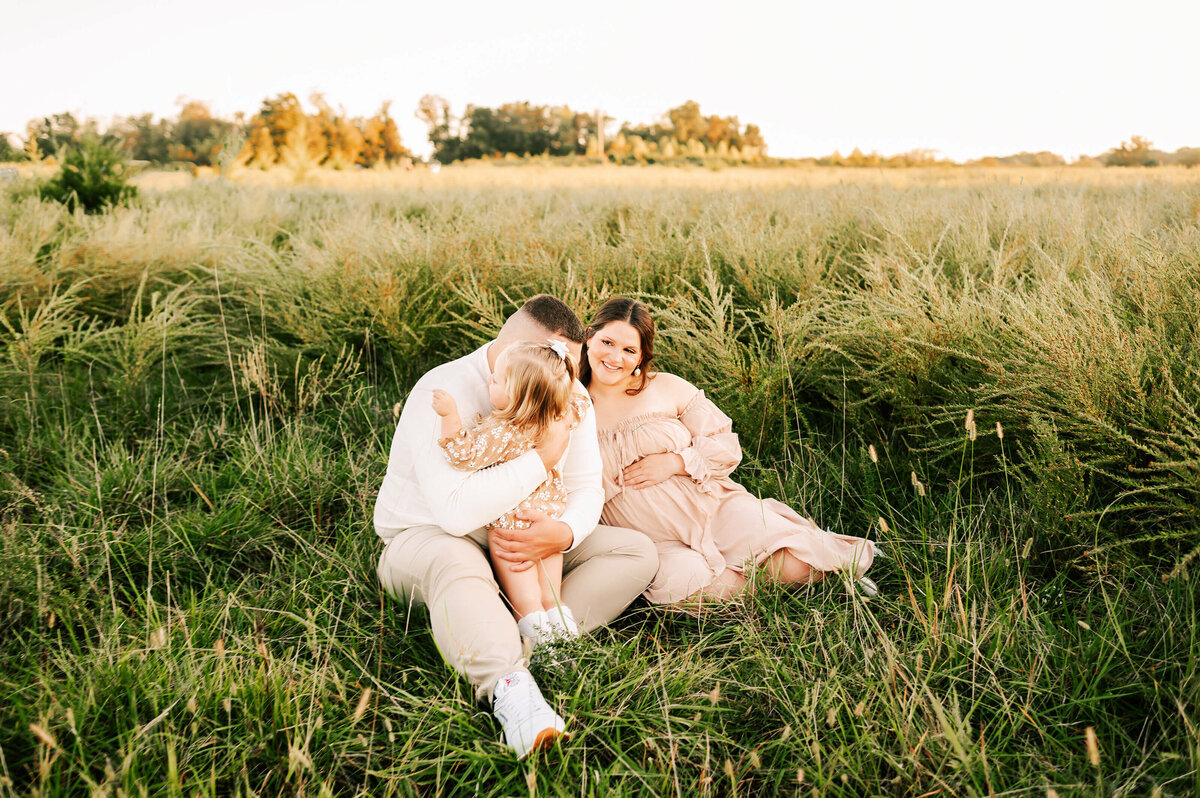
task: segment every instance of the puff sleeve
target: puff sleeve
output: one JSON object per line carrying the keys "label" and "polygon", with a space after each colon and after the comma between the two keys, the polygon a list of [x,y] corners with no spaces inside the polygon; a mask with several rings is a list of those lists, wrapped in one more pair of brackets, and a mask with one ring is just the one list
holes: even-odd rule
{"label": "puff sleeve", "polygon": [[703,391],[699,390],[686,405],[679,418],[691,435],[691,445],[675,451],[683,458],[684,469],[690,478],[703,488],[709,480],[728,476],[740,462],[742,454],[738,436],[731,431],[732,420],[705,397]]}

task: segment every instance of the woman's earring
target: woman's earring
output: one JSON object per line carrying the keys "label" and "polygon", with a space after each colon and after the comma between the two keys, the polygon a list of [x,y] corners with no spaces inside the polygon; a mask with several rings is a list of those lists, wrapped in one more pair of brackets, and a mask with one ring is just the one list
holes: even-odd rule
{"label": "woman's earring", "polygon": [[641,372],[641,371],[640,367],[636,367],[633,372],[633,376],[639,376]]}

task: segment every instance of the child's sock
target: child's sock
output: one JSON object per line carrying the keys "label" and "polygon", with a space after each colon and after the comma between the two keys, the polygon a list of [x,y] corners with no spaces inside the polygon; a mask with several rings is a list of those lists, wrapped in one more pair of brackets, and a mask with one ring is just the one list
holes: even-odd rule
{"label": "child's sock", "polygon": [[549,623],[557,630],[559,638],[572,638],[579,637],[581,632],[570,608],[564,605],[560,604],[546,611]]}

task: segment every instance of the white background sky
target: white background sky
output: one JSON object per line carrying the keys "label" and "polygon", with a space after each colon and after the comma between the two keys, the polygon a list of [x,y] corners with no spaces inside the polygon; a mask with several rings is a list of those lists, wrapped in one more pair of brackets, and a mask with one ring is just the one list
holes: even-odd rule
{"label": "white background sky", "polygon": [[1102,152],[1137,132],[1165,150],[1200,145],[1200,44],[1200,3],[1178,0],[1064,2],[1060,0],[908,0],[904,2],[727,0],[723,2],[461,2],[218,0],[197,3],[138,0],[62,0],[52,3],[6,2],[0,21],[0,130],[23,132],[29,119],[63,111],[102,119],[144,112],[174,117],[179,97],[206,100],[217,115],[256,111],[264,98],[291,90],[306,102],[314,90],[353,116],[369,115],[388,99],[405,144],[419,153],[429,152],[424,127],[412,114],[423,93],[442,94],[460,114],[467,103],[494,105],[513,100],[603,110],[616,119],[650,123],[670,107],[694,98],[706,114],[734,115],[760,126],[773,156],[817,156],[858,147],[888,154],[927,147],[955,159],[1046,149],[1071,157]]}

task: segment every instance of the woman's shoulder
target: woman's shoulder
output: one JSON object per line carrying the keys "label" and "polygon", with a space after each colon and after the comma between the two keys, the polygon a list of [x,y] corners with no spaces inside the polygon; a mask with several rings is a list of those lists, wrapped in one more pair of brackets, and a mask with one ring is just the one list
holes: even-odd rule
{"label": "woman's shoulder", "polygon": [[653,375],[651,383],[662,398],[682,412],[700,392],[700,389],[683,378],[666,372],[658,372]]}

